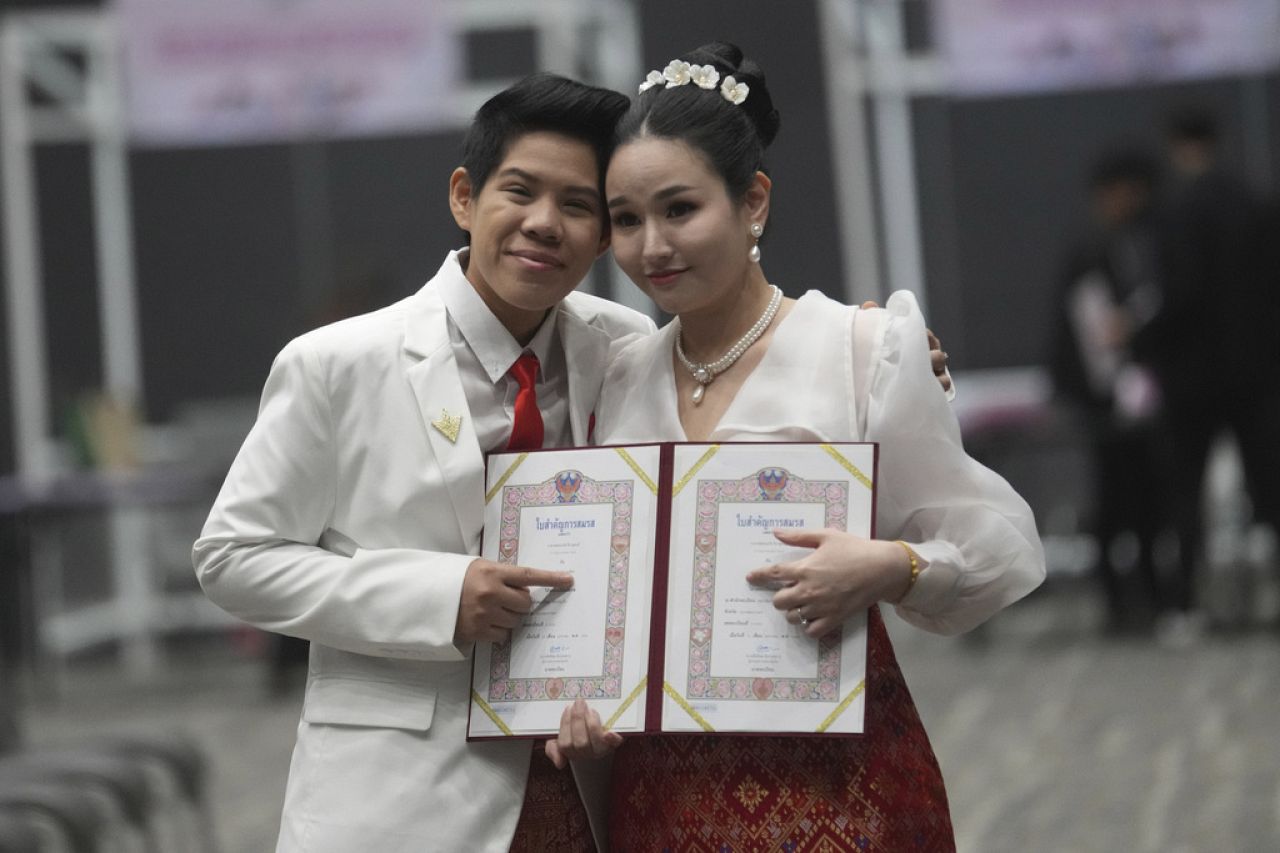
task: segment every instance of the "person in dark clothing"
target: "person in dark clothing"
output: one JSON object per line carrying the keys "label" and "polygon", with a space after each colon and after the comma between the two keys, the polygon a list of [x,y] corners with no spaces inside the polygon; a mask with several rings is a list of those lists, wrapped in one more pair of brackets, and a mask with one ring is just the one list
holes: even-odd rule
{"label": "person in dark clothing", "polygon": [[1266,254],[1274,249],[1265,238],[1263,207],[1253,191],[1217,164],[1218,127],[1211,114],[1195,109],[1178,112],[1168,124],[1168,149],[1175,182],[1160,225],[1158,250],[1162,308],[1135,340],[1138,352],[1151,363],[1159,379],[1169,423],[1172,451],[1171,499],[1180,548],[1180,573],[1173,593],[1172,632],[1194,638],[1205,621],[1197,609],[1196,572],[1204,553],[1202,498],[1206,459],[1217,435],[1228,428],[1238,443],[1256,519],[1276,526],[1280,518],[1280,366],[1280,339],[1277,335],[1277,274]]}
{"label": "person in dark clothing", "polygon": [[[1154,156],[1138,149],[1124,149],[1100,157],[1090,174],[1091,229],[1067,252],[1061,276],[1051,368],[1057,398],[1068,407],[1088,441],[1094,462],[1093,532],[1098,544],[1097,569],[1107,603],[1107,629],[1115,634],[1145,628],[1162,605],[1154,561],[1155,540],[1165,522],[1163,471],[1164,434],[1158,414],[1158,396],[1151,372],[1132,358],[1131,343],[1135,331],[1152,318],[1158,307],[1154,205],[1158,171]],[[1138,546],[1132,562],[1144,587],[1139,600],[1128,589],[1114,558],[1120,535],[1132,532]]]}

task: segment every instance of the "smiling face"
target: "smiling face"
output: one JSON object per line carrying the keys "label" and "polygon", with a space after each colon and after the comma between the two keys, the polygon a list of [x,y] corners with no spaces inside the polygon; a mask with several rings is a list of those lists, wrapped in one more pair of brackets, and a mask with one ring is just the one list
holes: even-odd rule
{"label": "smiling face", "polygon": [[620,147],[612,157],[606,178],[606,193],[612,225],[612,248],[617,263],[629,277],[666,312],[679,315],[715,309],[736,298],[760,268],[747,260],[752,241],[749,230],[752,222],[764,222],[767,215],[768,181],[761,174],[740,203],[731,199],[725,185],[703,155],[682,141],[642,136]]}
{"label": "smiling face", "polygon": [[450,182],[450,207],[458,226],[470,233],[470,255],[465,275],[492,311],[517,340],[528,341],[548,311],[577,287],[606,245],[598,186],[598,164],[595,152],[589,144],[554,132],[534,131],[515,139],[501,163],[491,172],[483,187],[477,193],[465,169],[455,169]]}

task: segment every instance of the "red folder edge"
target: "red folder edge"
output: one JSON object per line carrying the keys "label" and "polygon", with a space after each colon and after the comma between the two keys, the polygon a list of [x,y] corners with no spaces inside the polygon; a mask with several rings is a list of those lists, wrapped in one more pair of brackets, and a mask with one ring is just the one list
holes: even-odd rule
{"label": "red folder edge", "polygon": [[674,444],[663,444],[660,449],[659,472],[659,487],[655,543],[666,543],[654,557],[651,613],[655,614],[650,625],[650,643],[644,733],[660,733],[664,693],[662,687],[665,676],[664,662],[665,658],[668,588],[670,556],[670,535],[672,523],[672,482],[674,478]]}

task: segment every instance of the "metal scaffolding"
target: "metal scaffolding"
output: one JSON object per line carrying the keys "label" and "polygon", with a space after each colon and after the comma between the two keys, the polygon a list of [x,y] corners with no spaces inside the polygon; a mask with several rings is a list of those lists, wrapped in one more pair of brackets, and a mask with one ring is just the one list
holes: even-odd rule
{"label": "metal scaffolding", "polygon": [[906,37],[905,0],[819,0],[819,18],[827,80],[837,207],[846,238],[841,245],[847,280],[845,298],[855,304],[869,299],[882,302],[895,290],[911,290],[924,309],[926,303],[911,108],[912,97],[943,92],[946,80],[940,59],[933,55],[909,53]]}
{"label": "metal scaffolding", "polygon": [[104,393],[127,406],[141,405],[142,382],[135,288],[127,146],[116,35],[110,16],[88,12],[49,12],[8,15],[0,28],[0,163],[3,172],[4,234],[11,384],[13,388],[17,474],[27,488],[42,489],[59,473],[50,425],[50,407],[35,159],[35,147],[48,143],[83,142],[89,146],[100,316]]}

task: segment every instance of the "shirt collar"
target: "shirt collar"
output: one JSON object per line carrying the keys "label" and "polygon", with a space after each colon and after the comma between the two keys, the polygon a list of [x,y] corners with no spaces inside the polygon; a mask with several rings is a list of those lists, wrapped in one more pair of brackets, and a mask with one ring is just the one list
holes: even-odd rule
{"label": "shirt collar", "polygon": [[465,248],[450,253],[437,283],[438,290],[449,316],[492,382],[497,383],[526,348],[538,357],[544,376],[551,352],[559,306],[555,306],[548,314],[527,346],[522,347],[491,311],[464,273],[464,267],[470,250]]}

